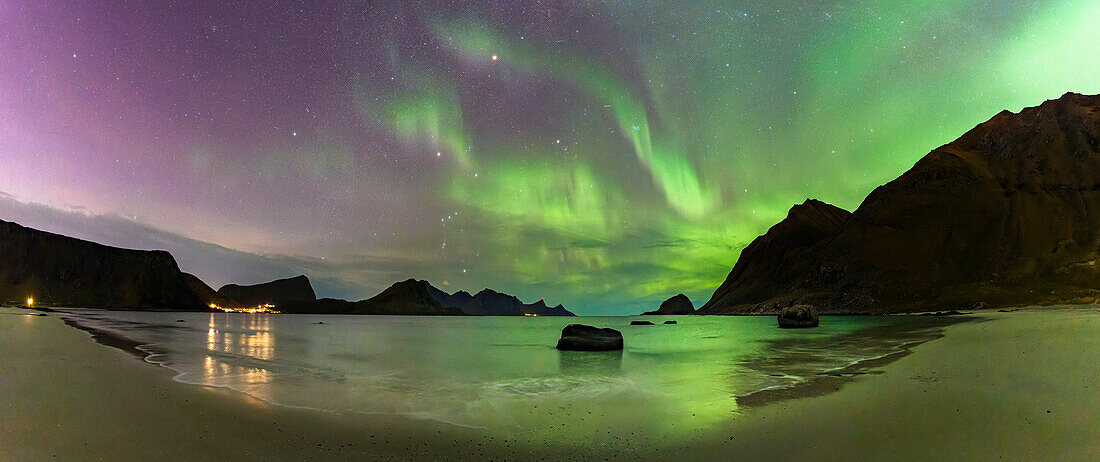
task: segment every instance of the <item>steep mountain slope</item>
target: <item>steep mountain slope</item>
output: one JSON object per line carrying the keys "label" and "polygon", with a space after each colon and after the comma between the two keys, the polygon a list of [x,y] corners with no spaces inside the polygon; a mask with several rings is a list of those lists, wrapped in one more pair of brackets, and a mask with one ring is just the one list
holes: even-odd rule
{"label": "steep mountain slope", "polygon": [[[1070,94],[1014,114],[1005,110],[953,142],[932,151],[897,179],[874,190],[850,217],[835,211],[828,220],[810,226],[797,205],[785,219],[747,247],[733,270],[700,313],[738,313],[771,312],[794,303],[810,303],[827,312],[888,312],[1091,300],[1100,285],[1100,122],[1100,97]],[[814,209],[828,209],[822,203]]]}
{"label": "steep mountain slope", "polygon": [[146,310],[202,310],[207,308],[190,289],[174,258],[168,252],[122,249],[24,227],[15,223],[0,220],[0,302],[21,301],[31,296],[40,304],[96,308]]}

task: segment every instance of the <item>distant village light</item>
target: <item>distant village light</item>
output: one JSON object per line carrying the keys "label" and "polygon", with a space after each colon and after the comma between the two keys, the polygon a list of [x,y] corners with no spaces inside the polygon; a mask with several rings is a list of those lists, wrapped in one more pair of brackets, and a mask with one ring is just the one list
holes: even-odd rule
{"label": "distant village light", "polygon": [[26,304],[28,307],[33,306],[34,302],[34,298],[32,297],[28,297],[26,300]]}
{"label": "distant village light", "polygon": [[281,312],[274,310],[275,305],[269,303],[252,307],[235,308],[229,307],[222,307],[211,302],[208,306],[213,309],[217,309],[224,312],[245,313],[270,313],[277,314]]}

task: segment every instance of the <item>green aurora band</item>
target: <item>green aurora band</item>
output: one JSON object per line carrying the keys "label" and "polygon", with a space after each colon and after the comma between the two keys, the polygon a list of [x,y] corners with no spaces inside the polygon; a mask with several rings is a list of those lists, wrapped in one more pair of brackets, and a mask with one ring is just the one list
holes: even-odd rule
{"label": "green aurora band", "polygon": [[525,300],[542,297],[585,314],[637,312],[681,291],[701,305],[733,265],[741,248],[782,218],[790,207],[812,196],[851,210],[874,188],[904,172],[921,156],[1005,108],[1016,110],[1068,92],[1100,93],[1100,4],[1090,1],[1008,3],[941,1],[832,3],[810,6],[745,6],[741,9],[715,4],[592,5],[593,10],[612,17],[628,37],[638,74],[631,75],[580,46],[531,39],[482,21],[439,19],[432,26],[442,48],[468,63],[494,66],[494,77],[516,83],[549,79],[582,96],[554,109],[565,124],[561,137],[517,129],[515,133],[477,134],[456,79],[425,79],[421,88],[391,92],[382,104],[359,103],[366,119],[380,119],[404,143],[438,149],[449,155],[435,192],[441,213],[462,210],[429,234],[442,242],[439,272],[429,276],[472,291],[488,285],[516,293]]}

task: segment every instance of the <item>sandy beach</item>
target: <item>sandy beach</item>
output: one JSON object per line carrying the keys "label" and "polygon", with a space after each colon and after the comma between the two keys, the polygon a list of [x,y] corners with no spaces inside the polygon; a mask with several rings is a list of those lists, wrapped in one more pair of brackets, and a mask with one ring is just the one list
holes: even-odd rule
{"label": "sandy beach", "polygon": [[1094,307],[1066,309],[1043,308],[1006,313],[981,313],[976,321],[946,327],[945,337],[913,347],[912,353],[821,396],[785,400],[744,409],[727,424],[686,441],[652,441],[577,447],[555,442],[553,446],[490,437],[476,430],[403,417],[337,414],[269,405],[236,392],[174,382],[172,371],[145,362],[137,355],[93,342],[88,333],[66,326],[55,312],[46,316],[11,308],[0,309],[0,455],[1,460],[431,460],[1094,460],[1100,458],[1100,399],[1090,387],[1100,374],[1100,312]]}

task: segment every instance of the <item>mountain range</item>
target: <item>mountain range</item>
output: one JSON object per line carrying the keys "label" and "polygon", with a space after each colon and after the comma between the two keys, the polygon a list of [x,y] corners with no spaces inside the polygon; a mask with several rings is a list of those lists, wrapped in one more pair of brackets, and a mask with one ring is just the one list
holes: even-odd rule
{"label": "mountain range", "polygon": [[253,285],[226,285],[215,291],[198,277],[181,271],[172,255],[167,252],[117,248],[25,227],[15,223],[0,220],[0,303],[24,304],[31,298],[38,306],[62,306],[127,310],[202,311],[221,308],[238,309],[274,305],[272,309],[287,313],[420,315],[573,316],[563,306],[547,307],[542,300],[525,305],[517,297],[486,289],[473,296],[463,290],[450,295],[425,281],[412,279],[395,283],[374,297],[356,302],[328,298],[317,299],[308,277],[304,275]]}
{"label": "mountain range", "polygon": [[322,299],[314,301],[298,301],[277,305],[280,311],[292,313],[340,313],[345,314],[432,315],[509,316],[575,316],[560,304],[555,307],[550,308],[541,300],[531,304],[524,304],[517,297],[485,289],[473,295],[461,290],[452,294],[443,291],[422,280],[409,279],[394,284],[374,297],[366,300],[355,302],[333,299]]}

